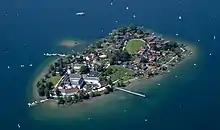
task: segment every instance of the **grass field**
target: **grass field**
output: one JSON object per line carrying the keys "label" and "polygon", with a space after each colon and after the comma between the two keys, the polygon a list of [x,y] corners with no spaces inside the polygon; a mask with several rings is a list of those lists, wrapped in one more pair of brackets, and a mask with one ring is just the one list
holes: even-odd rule
{"label": "grass field", "polygon": [[144,40],[138,39],[133,39],[131,40],[130,40],[127,42],[126,49],[128,53],[132,54],[138,52],[139,48],[140,48],[142,44],[143,45],[147,42],[142,41]]}
{"label": "grass field", "polygon": [[123,80],[121,81],[126,81],[130,79],[133,73],[133,71],[122,67],[121,66],[113,65],[115,66],[111,66],[107,69],[112,69],[113,71],[111,72],[114,72],[110,75],[113,82],[119,79]]}
{"label": "grass field", "polygon": [[56,76],[52,76],[47,80],[53,83],[55,86],[61,78],[61,77],[58,73]]}

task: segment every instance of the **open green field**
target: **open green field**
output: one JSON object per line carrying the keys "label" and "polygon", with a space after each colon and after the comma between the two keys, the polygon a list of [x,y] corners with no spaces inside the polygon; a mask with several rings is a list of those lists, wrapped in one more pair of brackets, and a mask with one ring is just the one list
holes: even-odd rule
{"label": "open green field", "polygon": [[58,73],[56,76],[52,76],[47,80],[53,83],[54,85],[58,83],[58,82],[61,78],[61,77]]}
{"label": "open green field", "polygon": [[147,43],[140,39],[133,39],[131,40],[130,40],[127,42],[126,49],[128,53],[132,54],[138,52],[138,51],[142,44],[143,45]]}
{"label": "open green field", "polygon": [[113,82],[119,79],[123,80],[121,81],[126,81],[130,79],[132,77],[133,71],[122,67],[120,66],[115,65],[111,66],[107,69],[112,69],[112,74],[110,75]]}

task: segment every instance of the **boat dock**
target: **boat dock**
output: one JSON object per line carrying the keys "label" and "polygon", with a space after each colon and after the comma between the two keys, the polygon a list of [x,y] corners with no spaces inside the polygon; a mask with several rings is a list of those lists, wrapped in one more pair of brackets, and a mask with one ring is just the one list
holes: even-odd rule
{"label": "boat dock", "polygon": [[115,88],[115,89],[120,90],[124,92],[125,92],[138,96],[145,98],[146,98],[146,95],[144,94],[142,94],[128,90],[122,88],[116,87]]}
{"label": "boat dock", "polygon": [[42,99],[44,100],[36,101],[31,102],[33,103],[28,103],[28,107],[32,107],[37,105],[41,103],[43,103],[49,100],[50,99]]}

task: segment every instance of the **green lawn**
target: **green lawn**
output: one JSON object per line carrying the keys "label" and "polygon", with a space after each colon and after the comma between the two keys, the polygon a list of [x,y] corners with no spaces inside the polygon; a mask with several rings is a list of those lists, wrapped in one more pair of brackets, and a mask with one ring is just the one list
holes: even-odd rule
{"label": "green lawn", "polygon": [[53,83],[55,86],[61,78],[61,77],[58,73],[56,76],[52,76],[47,80]]}
{"label": "green lawn", "polygon": [[111,66],[107,69],[112,69],[113,74],[110,75],[113,82],[119,79],[122,79],[124,81],[129,80],[131,77],[133,73],[133,71],[122,67],[121,66],[113,65],[115,66]]}
{"label": "green lawn", "polygon": [[127,42],[126,49],[128,53],[132,54],[138,52],[139,49],[141,45],[146,44],[146,42],[145,42],[140,39],[133,39],[131,40],[130,40]]}

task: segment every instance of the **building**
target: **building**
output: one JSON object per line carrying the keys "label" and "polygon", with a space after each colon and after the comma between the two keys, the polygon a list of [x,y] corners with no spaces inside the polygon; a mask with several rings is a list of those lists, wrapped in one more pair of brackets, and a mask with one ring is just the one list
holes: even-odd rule
{"label": "building", "polygon": [[100,85],[99,80],[98,73],[96,72],[90,72],[90,73],[86,75],[85,73],[83,76],[84,81],[88,84],[95,84],[99,86],[97,87],[101,87],[101,83]]}
{"label": "building", "polygon": [[76,70],[80,70],[81,68],[84,64],[74,64],[73,69]]}
{"label": "building", "polygon": [[71,88],[67,89],[60,89],[61,94],[64,96],[70,96],[76,94],[78,92],[78,88]]}
{"label": "building", "polygon": [[91,77],[98,77],[99,75],[98,71],[90,71],[90,73],[88,75]]}
{"label": "building", "polygon": [[146,45],[141,45],[140,49],[139,47],[139,52],[137,53],[142,54],[150,48]]}
{"label": "building", "polygon": [[80,89],[84,86],[85,82],[83,78],[80,74],[70,74],[69,76],[70,82],[73,88],[77,87],[78,88]]}

